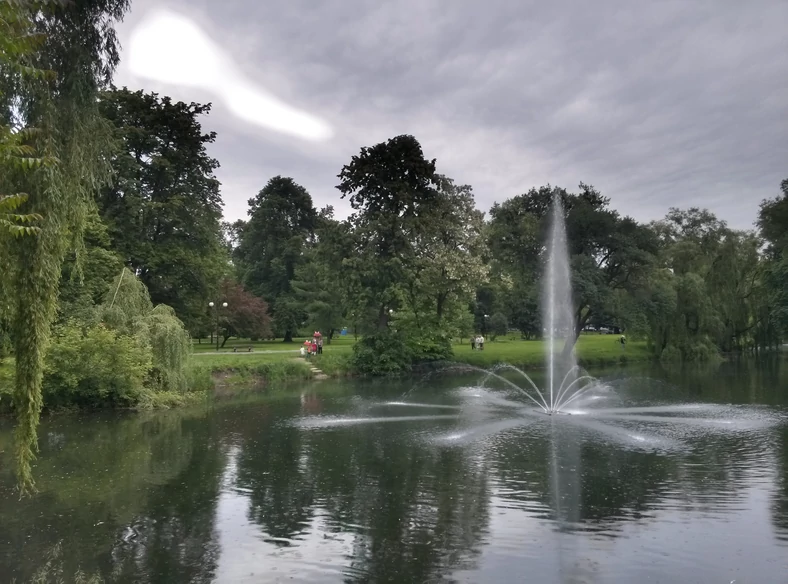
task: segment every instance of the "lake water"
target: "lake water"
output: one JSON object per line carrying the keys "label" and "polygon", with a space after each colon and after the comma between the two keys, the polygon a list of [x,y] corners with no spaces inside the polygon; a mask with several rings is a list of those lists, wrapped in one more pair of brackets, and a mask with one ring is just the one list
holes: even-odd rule
{"label": "lake water", "polygon": [[60,541],[60,559],[55,564],[68,579],[78,568],[113,582],[445,582],[632,583],[785,584],[788,580],[788,363],[743,363],[710,369],[677,371],[626,369],[600,372],[608,383],[586,415],[583,403],[572,416],[535,415],[515,393],[478,387],[479,376],[432,374],[415,382],[322,382],[271,395],[249,394],[192,410],[131,414],[109,413],[52,416],[41,427],[41,454],[35,470],[40,494],[22,501],[12,492],[10,420],[0,420],[0,561],[0,582],[27,581]]}

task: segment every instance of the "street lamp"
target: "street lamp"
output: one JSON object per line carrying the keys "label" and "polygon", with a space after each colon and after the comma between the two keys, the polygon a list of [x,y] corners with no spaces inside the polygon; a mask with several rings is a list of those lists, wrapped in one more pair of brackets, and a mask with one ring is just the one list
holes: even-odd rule
{"label": "street lamp", "polygon": [[[215,322],[216,338],[216,351],[219,352],[219,323],[218,306],[212,301],[208,302],[209,307],[213,309]],[[228,306],[227,302],[223,302],[221,305],[222,308],[226,308]]]}
{"label": "street lamp", "polygon": [[483,317],[483,334],[486,335],[487,333],[487,320],[489,317],[489,315],[488,314],[484,314]]}

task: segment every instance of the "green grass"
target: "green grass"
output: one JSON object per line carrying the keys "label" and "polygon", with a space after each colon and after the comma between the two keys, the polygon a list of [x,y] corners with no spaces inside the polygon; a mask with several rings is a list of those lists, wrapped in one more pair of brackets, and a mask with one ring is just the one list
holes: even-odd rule
{"label": "green grass", "polygon": [[[232,353],[232,346],[246,347],[251,343],[247,340],[231,339],[220,353],[212,352],[206,343],[195,345],[195,352],[188,370],[189,389],[186,393],[160,392],[144,403],[140,404],[141,408],[165,408],[195,403],[214,390],[225,393],[230,388],[244,389],[265,384],[270,390],[288,381],[311,379],[310,362],[332,378],[351,374],[350,363],[354,341],[352,337],[339,337],[330,344],[324,344],[324,354],[312,358],[309,362],[300,358],[299,351],[303,338],[291,344],[285,344],[280,341],[264,341],[253,343],[254,351],[250,353]],[[500,337],[497,341],[486,340],[484,351],[472,351],[468,342],[454,344],[454,361],[485,367],[501,363],[530,368],[544,367],[545,341],[526,341]],[[580,363],[586,367],[648,361],[652,358],[644,341],[629,341],[623,350],[616,335],[581,335],[576,349]],[[0,365],[0,412],[9,411],[13,382],[13,359],[5,359]]]}
{"label": "green grass", "polygon": [[[504,362],[518,366],[539,367],[544,366],[545,341],[538,340],[526,341],[504,336],[495,341],[486,340],[484,351],[472,351],[467,340],[454,344],[454,360],[482,367]],[[580,363],[586,366],[606,365],[651,360],[645,341],[628,341],[625,348],[621,347],[618,335],[607,335],[583,334],[578,341],[576,350]],[[288,345],[278,341],[267,341],[254,344],[255,348],[252,353],[212,352],[195,354],[194,364],[209,366],[214,370],[225,370],[237,368],[247,368],[254,365],[287,361],[299,356],[298,350],[303,339],[293,344],[291,352],[261,352],[273,349],[284,350]],[[326,344],[322,355],[314,357],[312,362],[325,373],[330,376],[347,374],[349,370],[349,358],[352,353],[354,338],[338,338],[330,345]],[[237,346],[248,346],[250,342],[232,339]]]}
{"label": "green grass", "polygon": [[[496,341],[486,340],[483,351],[473,351],[468,343],[454,345],[454,360],[483,367],[505,362],[517,366],[540,367],[544,366],[546,348],[545,341],[538,340],[528,341],[505,339],[500,338]],[[605,365],[650,360],[651,356],[644,341],[628,341],[626,347],[622,349],[618,335],[581,335],[577,342],[576,351],[580,364],[586,366]]]}
{"label": "green grass", "polygon": [[[281,339],[258,341],[251,341],[247,339],[230,338],[224,347],[220,347],[219,354],[245,355],[249,354],[247,350],[251,345],[253,354],[264,352],[288,352],[297,352],[305,340],[313,337],[295,337],[292,343],[284,343]],[[330,346],[326,338],[324,348],[329,347],[340,350],[350,350],[355,341],[352,336],[346,337],[335,336]],[[216,345],[203,338],[201,343],[193,339],[193,349],[195,354],[201,354],[205,353],[216,354]],[[233,352],[234,347],[238,349],[238,353]]]}

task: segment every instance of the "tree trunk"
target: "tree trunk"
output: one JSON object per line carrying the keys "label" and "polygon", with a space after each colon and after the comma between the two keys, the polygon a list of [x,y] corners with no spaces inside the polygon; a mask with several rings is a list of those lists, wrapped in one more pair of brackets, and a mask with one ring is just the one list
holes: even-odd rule
{"label": "tree trunk", "polygon": [[576,343],[580,333],[587,324],[592,312],[589,309],[584,316],[582,313],[582,309],[579,309],[577,313],[575,323],[566,340],[562,353],[562,357],[568,357]]}
{"label": "tree trunk", "polygon": [[383,331],[387,330],[388,326],[388,316],[385,309],[385,305],[381,305],[379,310],[378,317],[378,323],[377,325],[378,331]]}
{"label": "tree trunk", "polygon": [[221,343],[220,348],[224,348],[227,341],[230,337],[230,335],[225,335],[227,336],[223,336],[223,339]]}
{"label": "tree trunk", "polygon": [[440,323],[444,312],[445,302],[447,297],[447,293],[437,294],[436,305],[436,309],[437,319]]}
{"label": "tree trunk", "polygon": [[284,336],[283,343],[292,343],[293,341],[293,331],[291,330],[286,330]]}

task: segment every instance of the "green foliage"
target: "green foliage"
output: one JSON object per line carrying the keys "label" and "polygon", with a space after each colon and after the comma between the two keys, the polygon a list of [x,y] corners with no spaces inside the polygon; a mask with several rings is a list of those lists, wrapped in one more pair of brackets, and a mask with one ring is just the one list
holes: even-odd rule
{"label": "green foliage", "polygon": [[151,367],[151,354],[149,348],[140,344],[137,338],[116,332],[101,324],[84,328],[72,321],[55,329],[51,346],[47,354],[43,385],[45,402],[51,407],[70,405],[95,406],[108,404],[128,407],[136,404],[144,392],[144,381]]}
{"label": "green foliage", "polygon": [[123,334],[136,337],[141,345],[148,347],[151,352],[151,360],[150,381],[156,389],[179,391],[186,389],[187,384],[185,373],[191,354],[191,341],[187,330],[172,308],[163,304],[153,307],[146,286],[125,267],[108,289],[103,302],[98,308],[98,313],[102,322]]}
{"label": "green foliage", "polygon": [[305,253],[305,261],[296,268],[296,278],[291,282],[294,297],[306,313],[309,327],[322,332],[330,343],[334,332],[344,326],[351,306],[349,288],[343,284],[344,274],[343,261],[348,255],[350,243],[347,225],[333,219],[333,208],[329,206],[321,210],[318,216],[316,235],[316,242],[308,247]]}
{"label": "green foliage", "polygon": [[385,375],[402,373],[410,370],[412,362],[412,353],[405,341],[404,335],[388,330],[363,336],[353,347],[352,367],[357,372],[368,375]]}
{"label": "green foliage", "polygon": [[502,313],[499,312],[494,314],[490,318],[490,326],[491,338],[494,342],[497,336],[505,336],[508,330],[508,322],[506,316]]}
{"label": "green foliage", "polygon": [[255,198],[250,199],[249,221],[245,224],[236,224],[235,229],[239,242],[234,254],[243,285],[254,294],[263,298],[270,304],[276,330],[280,332],[286,342],[290,342],[298,327],[306,317],[305,309],[293,296],[292,282],[296,277],[296,268],[305,261],[303,252],[308,240],[312,238],[317,224],[317,215],[310,195],[305,189],[290,178],[278,176],[271,179]]}
{"label": "green foliage", "polygon": [[[8,74],[0,81],[0,99],[6,112],[14,104],[14,125],[28,133],[27,143],[39,158],[53,162],[34,169],[25,162],[26,172],[1,178],[13,183],[7,192],[23,192],[29,195],[23,211],[41,217],[38,236],[18,238],[3,251],[3,264],[11,266],[9,287],[16,302],[13,312],[16,361],[15,409],[17,416],[15,435],[15,456],[20,489],[25,492],[33,488],[30,466],[36,448],[38,419],[42,405],[41,390],[44,362],[52,322],[55,316],[62,262],[69,247],[80,248],[83,228],[96,190],[109,182],[110,132],[97,107],[97,89],[111,77],[118,58],[113,22],[122,16],[128,6],[128,0],[95,0],[91,2],[72,2],[57,6],[50,3],[12,4],[21,10],[17,15],[25,31],[34,34],[38,40],[28,54],[30,65],[21,62],[19,68],[3,68]],[[52,73],[38,76],[30,71],[31,67]]]}
{"label": "green foliage", "polygon": [[325,374],[332,377],[349,375],[354,372],[352,366],[352,355],[331,353],[324,352],[311,358],[313,364]]}
{"label": "green foliage", "polygon": [[778,256],[788,248],[788,178],[781,182],[781,196],[763,201],[761,204],[758,220],[758,225],[761,231],[761,235],[769,243],[769,251],[772,256]]}
{"label": "green foliage", "polygon": [[173,309],[165,305],[158,305],[152,311],[139,321],[137,335],[145,338],[152,354],[152,365],[149,375],[157,388],[172,391],[184,391],[187,387],[187,380],[185,372],[191,356],[191,341],[188,333],[182,321],[178,319]]}
{"label": "green foliage", "polygon": [[365,335],[353,347],[353,355],[350,362],[354,371],[368,375],[385,375],[409,372],[414,364],[450,360],[453,354],[450,334],[424,329],[411,331],[407,334],[389,329],[388,330]]}
{"label": "green foliage", "polygon": [[215,133],[203,133],[199,118],[209,113],[212,106],[172,101],[169,97],[160,98],[156,93],[134,92],[124,88],[103,92],[100,103],[101,111],[113,125],[117,145],[111,159],[115,176],[111,185],[102,189],[98,201],[101,216],[108,226],[112,245],[147,287],[153,303],[170,305],[189,328],[195,328],[226,269],[227,255],[222,241],[220,220],[222,204],[218,181],[213,174],[219,163],[207,155],[206,146],[215,140]]}
{"label": "green foliage", "polygon": [[654,257],[658,250],[657,240],[652,231],[609,208],[609,200],[591,186],[581,183],[577,194],[548,185],[493,206],[489,231],[494,270],[517,283],[511,289],[511,294],[529,297],[530,301],[509,300],[513,322],[518,321],[518,328],[530,337],[539,330],[538,315],[534,310],[537,286],[541,278],[546,250],[543,245],[547,232],[550,206],[554,196],[561,197],[564,207],[576,310],[575,335],[579,333],[593,318],[613,314],[619,291],[633,292],[653,269]]}
{"label": "green foliage", "polygon": [[421,146],[413,136],[402,135],[371,147],[364,147],[339,173],[340,183],[337,187],[343,198],[348,197],[355,212],[349,220],[354,254],[345,260],[346,276],[360,313],[374,315],[370,325],[382,332],[388,327],[389,309],[397,307],[403,297],[413,297],[420,244],[429,233],[430,220],[440,200],[437,187],[439,179],[435,171],[435,161],[425,159]]}
{"label": "green foliage", "polygon": [[758,222],[763,237],[768,243],[767,250],[769,257],[764,270],[763,287],[759,298],[769,298],[762,307],[762,317],[768,322],[760,327],[762,333],[771,332],[771,337],[785,337],[788,333],[788,263],[788,178],[781,182],[781,197],[762,202]]}
{"label": "green foliage", "polygon": [[435,331],[431,329],[420,329],[419,331],[410,333],[406,338],[406,346],[410,355],[411,363],[416,364],[438,361],[445,361],[451,359],[453,354],[451,339],[452,335],[448,333],[440,331]]}

